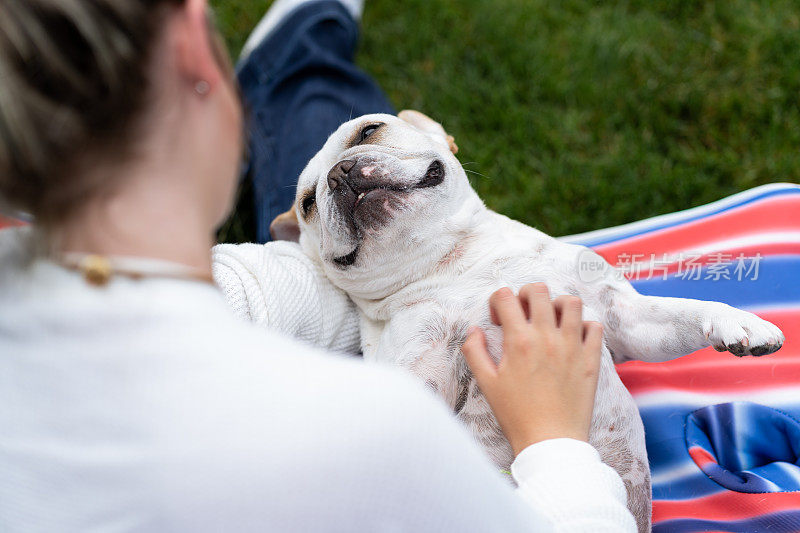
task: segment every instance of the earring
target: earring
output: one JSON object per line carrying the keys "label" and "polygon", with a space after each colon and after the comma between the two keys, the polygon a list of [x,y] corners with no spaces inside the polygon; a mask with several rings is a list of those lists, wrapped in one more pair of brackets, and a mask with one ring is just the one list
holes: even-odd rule
{"label": "earring", "polygon": [[210,90],[210,86],[208,82],[204,80],[199,80],[195,85],[194,91],[200,96],[206,96]]}

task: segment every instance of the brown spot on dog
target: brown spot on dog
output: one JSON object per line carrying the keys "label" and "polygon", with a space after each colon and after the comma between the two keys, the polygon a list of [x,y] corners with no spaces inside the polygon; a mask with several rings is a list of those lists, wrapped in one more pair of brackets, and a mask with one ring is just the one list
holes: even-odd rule
{"label": "brown spot on dog", "polygon": [[627,507],[633,515],[637,525],[637,531],[640,533],[649,533],[651,530],[651,518],[652,514],[651,501],[652,496],[649,489],[650,483],[644,485],[640,484],[635,485],[629,480],[624,480],[627,496]]}
{"label": "brown spot on dog", "polygon": [[605,435],[597,441],[592,443],[600,453],[602,461],[613,468],[623,477],[630,472],[634,465],[635,459],[631,451],[626,435],[620,433]]}
{"label": "brown spot on dog", "polygon": [[454,263],[461,259],[464,254],[464,247],[462,243],[458,243],[437,263],[436,270],[443,270],[449,267]]}
{"label": "brown spot on dog", "polygon": [[467,411],[466,409],[459,413],[459,418],[468,426],[473,430],[473,434],[477,436],[478,441],[487,448],[507,444],[506,440],[503,436],[495,419],[491,413],[483,410],[477,412]]}
{"label": "brown spot on dog", "polygon": [[459,239],[453,246],[450,251],[439,260],[436,266],[436,271],[447,271],[449,268],[451,272],[460,272],[461,261],[466,255],[475,239],[473,235],[462,235]]}
{"label": "brown spot on dog", "polygon": [[461,375],[459,376],[458,385],[459,392],[453,411],[457,414],[462,410],[467,401],[470,383],[472,376],[468,368],[464,368]]}
{"label": "brown spot on dog", "polygon": [[614,303],[614,299],[618,291],[610,286],[606,286],[600,291],[599,295],[599,299],[601,304],[606,307],[611,307]]}
{"label": "brown spot on dog", "polygon": [[647,466],[641,460],[637,460],[637,469],[643,473],[644,482],[635,484],[628,480],[624,480],[627,494],[627,506],[633,515],[637,524],[637,529],[639,533],[649,533],[651,529],[652,505],[652,495],[649,470]]}
{"label": "brown spot on dog", "polygon": [[410,308],[421,304],[435,302],[434,298],[415,298],[417,299],[410,300],[406,302],[403,302],[403,307]]}
{"label": "brown spot on dog", "polygon": [[459,320],[450,326],[450,329],[447,341],[447,350],[454,355],[459,354],[462,346],[466,340],[467,336],[467,332],[469,328],[469,324],[463,320]]}
{"label": "brown spot on dog", "polygon": [[612,307],[606,309],[604,317],[604,324],[606,328],[610,331],[616,331],[619,329],[621,321],[620,317],[616,309]]}
{"label": "brown spot on dog", "polygon": [[466,337],[468,323],[462,320],[451,323],[443,318],[427,321],[415,337],[417,342],[429,347],[409,366],[409,370],[425,382],[430,380],[435,381],[438,385],[436,392],[457,412],[463,407],[467,399],[469,382],[472,377],[465,360],[461,355],[460,350]]}
{"label": "brown spot on dog", "polygon": [[473,382],[473,384],[471,384],[470,397],[474,399],[476,399],[482,396],[482,392],[481,392],[479,387],[477,384],[477,382]]}

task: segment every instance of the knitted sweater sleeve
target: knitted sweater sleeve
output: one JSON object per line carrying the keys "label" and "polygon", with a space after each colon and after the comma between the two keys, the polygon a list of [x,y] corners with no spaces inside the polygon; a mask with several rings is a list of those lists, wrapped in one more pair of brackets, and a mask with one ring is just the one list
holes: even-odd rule
{"label": "knitted sweater sleeve", "polygon": [[628,531],[636,532],[636,522],[626,506],[626,489],[619,475],[609,466],[601,462],[599,454],[589,443],[566,438],[560,438],[543,441],[529,446],[518,455],[511,467],[511,472],[518,485],[517,492],[530,506],[538,510],[551,525],[553,532],[577,532],[608,533]]}
{"label": "knitted sweater sleeve", "polygon": [[343,291],[334,286],[325,276],[320,267],[304,254],[297,243],[279,241],[265,244],[218,245],[212,249],[212,268],[215,281],[222,291],[230,307],[236,315],[246,320],[321,348],[355,354],[360,351],[359,317],[355,306]]}

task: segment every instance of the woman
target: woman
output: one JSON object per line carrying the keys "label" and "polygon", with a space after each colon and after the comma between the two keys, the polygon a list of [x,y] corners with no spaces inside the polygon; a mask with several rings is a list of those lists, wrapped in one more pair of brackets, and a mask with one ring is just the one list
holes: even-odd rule
{"label": "woman", "polygon": [[599,364],[600,327],[581,322],[578,300],[550,300],[543,286],[527,286],[518,297],[504,289],[489,302],[505,334],[505,353],[499,366],[487,357],[481,331],[474,331],[462,349],[517,455],[511,472],[520,487],[515,493],[440,403],[418,385],[392,371],[323,353],[236,320],[210,280],[213,231],[231,208],[241,150],[242,112],[225,54],[206,20],[206,0],[0,0],[0,195],[5,203],[35,215],[35,228],[2,233],[0,247],[0,530],[13,531],[153,530],[158,531],[376,531],[520,531],[524,530],[615,531],[634,528],[620,479],[586,442]]}

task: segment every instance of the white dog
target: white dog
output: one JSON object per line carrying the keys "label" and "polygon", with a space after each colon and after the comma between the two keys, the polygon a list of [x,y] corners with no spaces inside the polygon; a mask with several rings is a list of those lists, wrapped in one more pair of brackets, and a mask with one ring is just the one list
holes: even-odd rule
{"label": "white dog", "polygon": [[643,426],[635,404],[616,373],[612,363],[634,359],[655,362],[671,360],[710,345],[740,355],[761,355],[777,351],[785,339],[778,328],[754,315],[717,302],[642,296],[610,267],[591,281],[579,275],[579,263],[604,261],[588,249],[555,240],[541,232],[488,210],[469,184],[465,173],[454,154],[458,148],[440,125],[419,112],[405,111],[398,116],[370,115],[346,122],[329,139],[300,175],[295,210],[276,219],[272,229],[283,234],[299,221],[303,251],[320,263],[330,280],[349,294],[362,314],[362,346],[365,359],[398,365],[412,372],[443,398],[500,467],[507,468],[513,459],[511,450],[459,351],[470,325],[485,328],[491,354],[498,360],[501,355],[501,331],[489,321],[488,300],[492,292],[506,285],[515,290],[530,282],[545,282],[553,295],[575,295],[583,299],[586,317],[604,324],[605,344],[590,439],[606,463],[617,470],[628,490],[628,506],[637,520],[640,531],[649,531],[651,499],[649,472]]}

